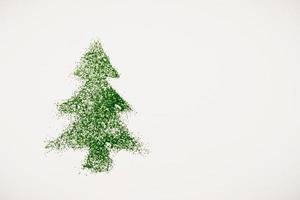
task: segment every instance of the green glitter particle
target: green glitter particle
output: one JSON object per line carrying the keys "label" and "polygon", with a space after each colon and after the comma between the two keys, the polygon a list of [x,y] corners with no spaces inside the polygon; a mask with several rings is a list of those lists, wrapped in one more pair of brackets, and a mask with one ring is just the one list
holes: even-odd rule
{"label": "green glitter particle", "polygon": [[99,41],[95,40],[90,46],[81,59],[79,64],[73,74],[83,80],[83,84],[75,94],[69,99],[58,105],[59,112],[73,117],[74,119],[68,127],[63,132],[59,137],[48,142],[45,148],[59,150],[71,148],[74,149],[87,149],[88,153],[82,167],[88,169],[92,172],[100,172],[109,171],[112,167],[113,162],[110,155],[113,152],[124,150],[135,152],[142,152],[142,145],[138,138],[135,138],[120,119],[120,113],[131,111],[131,107],[110,85],[107,81],[107,77],[114,78],[120,77],[117,72],[110,63],[108,56],[105,53]]}

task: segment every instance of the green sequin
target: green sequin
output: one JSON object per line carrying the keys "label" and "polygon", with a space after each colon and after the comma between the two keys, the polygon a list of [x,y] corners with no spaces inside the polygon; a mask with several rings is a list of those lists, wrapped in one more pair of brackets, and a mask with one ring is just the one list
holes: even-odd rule
{"label": "green sequin", "polygon": [[111,86],[107,81],[107,77],[114,78],[119,77],[118,73],[112,66],[99,41],[94,41],[81,59],[73,74],[83,80],[83,84],[75,94],[69,99],[58,105],[59,112],[73,117],[74,119],[68,127],[63,132],[59,137],[48,142],[45,148],[61,150],[66,148],[79,149],[87,149],[88,153],[83,164],[83,168],[86,168],[93,172],[98,172],[109,171],[112,167],[113,162],[110,154],[117,151],[124,150],[137,152],[141,152],[142,146],[138,138],[135,138],[120,119],[120,113],[131,111],[131,107]]}

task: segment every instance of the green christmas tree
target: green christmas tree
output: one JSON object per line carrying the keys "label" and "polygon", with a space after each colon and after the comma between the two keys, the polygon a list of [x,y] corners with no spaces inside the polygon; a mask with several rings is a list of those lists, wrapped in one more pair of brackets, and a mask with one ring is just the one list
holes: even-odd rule
{"label": "green christmas tree", "polygon": [[141,152],[142,146],[138,138],[134,137],[121,119],[121,113],[131,111],[131,106],[111,87],[106,78],[115,78],[119,77],[118,73],[112,66],[99,41],[95,40],[90,46],[83,56],[73,74],[78,77],[83,81],[82,85],[76,93],[69,99],[58,105],[58,109],[60,113],[72,116],[73,120],[58,138],[49,141],[45,148],[60,150],[68,148],[77,149],[87,149],[88,153],[83,164],[83,168],[86,168],[93,172],[99,172],[108,171],[111,169],[113,162],[111,158],[111,153],[123,150],[137,152]]}

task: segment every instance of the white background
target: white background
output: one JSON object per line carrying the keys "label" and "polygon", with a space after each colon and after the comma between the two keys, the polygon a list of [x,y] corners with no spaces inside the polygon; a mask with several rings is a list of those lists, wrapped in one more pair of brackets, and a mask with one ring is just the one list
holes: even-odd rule
{"label": "white background", "polygon": [[[296,0],[269,1],[265,0],[249,1],[193,1],[189,0],[173,1],[87,1],[60,0],[42,1],[0,0],[0,134],[0,200],[94,200],[98,199],[159,200],[284,200],[300,200],[300,194],[300,40],[300,2]],[[46,152],[44,148],[46,138],[58,136],[67,121],[57,116],[56,103],[71,96],[78,86],[71,74],[91,40],[99,37],[112,63],[122,76],[110,82],[133,107],[135,112],[128,117],[129,126],[147,145],[151,152],[147,157],[122,152],[114,156],[115,166],[111,172],[93,175],[81,170],[81,164],[86,152],[68,151],[62,153]]]}

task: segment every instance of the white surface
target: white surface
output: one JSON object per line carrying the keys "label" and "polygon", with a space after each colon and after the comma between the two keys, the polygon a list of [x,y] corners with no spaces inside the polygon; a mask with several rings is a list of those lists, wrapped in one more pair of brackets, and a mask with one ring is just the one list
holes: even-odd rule
{"label": "white surface", "polygon": [[[7,200],[94,200],[98,199],[159,200],[254,200],[300,200],[300,172],[300,37],[300,6],[299,1],[269,1],[265,0],[255,1],[113,1],[33,1],[1,0],[0,5],[0,89],[1,93],[0,108],[0,163],[0,200]],[[96,37],[100,38],[107,53],[121,75],[120,79],[111,81],[114,86],[133,107],[137,113],[129,116],[130,127],[147,143],[152,153],[145,157],[123,152],[115,156],[115,167],[109,174],[89,175],[79,169],[85,152],[44,153],[44,139],[58,135],[65,121],[58,118],[55,103],[70,96],[77,87],[75,80],[70,75],[90,41]]]}

